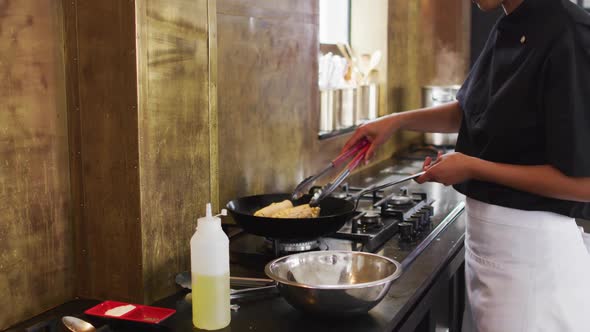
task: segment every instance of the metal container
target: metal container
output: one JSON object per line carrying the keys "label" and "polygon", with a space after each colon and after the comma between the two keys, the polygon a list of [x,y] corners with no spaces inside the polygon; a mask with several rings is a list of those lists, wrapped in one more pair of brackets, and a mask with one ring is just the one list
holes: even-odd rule
{"label": "metal container", "polygon": [[334,130],[334,111],[335,105],[334,90],[321,90],[320,93],[320,132],[330,132]]}
{"label": "metal container", "polygon": [[356,89],[352,88],[348,88],[344,89],[328,89],[320,91],[320,132],[329,132],[354,126],[355,122],[356,102]]}
{"label": "metal container", "polygon": [[341,89],[334,90],[334,97],[336,101],[334,109],[334,129],[336,130],[351,127],[354,125],[355,114],[356,104],[356,96],[355,89],[351,88]]}
{"label": "metal container", "polygon": [[276,259],[265,266],[265,274],[277,282],[277,286],[281,294],[293,307],[308,313],[324,316],[342,316],[366,313],[381,301],[389,290],[392,284],[401,274],[401,264],[388,258],[374,254],[361,252],[339,251],[317,251],[291,255]]}
{"label": "metal container", "polygon": [[[450,85],[446,86],[424,86],[422,89],[422,107],[431,107],[451,102],[456,100],[456,95],[460,88],[460,85]],[[427,133],[425,136],[425,143],[428,144],[438,146],[455,146],[458,134],[454,133],[453,134],[443,133]]]}
{"label": "metal container", "polygon": [[357,95],[356,102],[357,102],[355,120],[355,125],[358,125],[368,120],[372,120],[378,118],[379,98],[379,86],[376,84],[371,84],[367,85],[362,85],[356,88]]}
{"label": "metal container", "polygon": [[325,133],[347,128],[357,125],[368,120],[372,120],[378,118],[379,98],[379,86],[376,84],[360,85],[354,88],[334,89],[326,89],[320,91],[320,132]]}

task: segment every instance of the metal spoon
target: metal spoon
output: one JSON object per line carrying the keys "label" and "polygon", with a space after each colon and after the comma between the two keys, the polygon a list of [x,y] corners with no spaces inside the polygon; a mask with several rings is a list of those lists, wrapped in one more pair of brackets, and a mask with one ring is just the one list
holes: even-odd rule
{"label": "metal spoon", "polygon": [[112,331],[108,325],[104,325],[97,329],[91,324],[81,319],[71,316],[62,316],[62,321],[67,328],[72,331],[77,332],[110,332]]}
{"label": "metal spoon", "polygon": [[96,328],[91,324],[81,319],[75,317],[69,316],[64,316],[62,319],[63,324],[71,331],[76,332],[95,332]]}

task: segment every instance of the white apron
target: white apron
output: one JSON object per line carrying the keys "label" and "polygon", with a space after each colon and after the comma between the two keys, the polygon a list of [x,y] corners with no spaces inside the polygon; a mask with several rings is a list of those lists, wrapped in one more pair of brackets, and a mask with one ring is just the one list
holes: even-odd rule
{"label": "white apron", "polygon": [[590,331],[590,254],[583,241],[582,234],[573,219],[553,213],[512,209],[488,204],[468,198],[466,206],[467,223],[465,245],[467,251],[465,256],[467,297],[463,332],[526,332],[533,331],[562,332],[581,332]]}

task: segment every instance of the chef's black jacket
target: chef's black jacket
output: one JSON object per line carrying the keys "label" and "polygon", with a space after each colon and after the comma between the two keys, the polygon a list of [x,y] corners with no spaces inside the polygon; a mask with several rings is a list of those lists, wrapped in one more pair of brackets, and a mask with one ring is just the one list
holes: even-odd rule
{"label": "chef's black jacket", "polygon": [[[481,55],[470,72],[457,97],[463,112],[463,118],[455,151],[493,162],[520,165],[552,165],[569,177],[590,177],[590,17],[584,10],[567,0],[525,0],[515,11],[500,18],[492,31]],[[573,217],[590,219],[590,204],[554,199],[528,193],[492,183],[470,180],[454,186],[457,190],[469,197],[491,204],[525,210],[547,211]]]}

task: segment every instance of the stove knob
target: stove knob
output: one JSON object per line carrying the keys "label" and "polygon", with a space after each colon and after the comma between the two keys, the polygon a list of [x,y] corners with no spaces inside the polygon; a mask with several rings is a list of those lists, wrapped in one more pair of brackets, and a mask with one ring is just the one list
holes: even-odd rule
{"label": "stove knob", "polygon": [[431,223],[431,219],[426,215],[426,218],[422,221],[421,226],[422,229],[427,230],[430,228]]}
{"label": "stove knob", "polygon": [[420,211],[414,214],[414,216],[418,219],[420,224],[423,224],[427,217],[426,213],[422,211]]}
{"label": "stove knob", "polygon": [[422,212],[421,214],[422,216],[421,221],[421,225],[425,225],[428,224],[430,219],[427,213],[426,212]]}
{"label": "stove knob", "polygon": [[431,205],[427,205],[422,209],[428,213],[428,216],[429,218],[433,216],[434,214],[434,207]]}
{"label": "stove knob", "polygon": [[414,236],[414,225],[408,222],[399,222],[398,225],[400,232],[400,237],[401,241],[406,242],[410,242],[413,240]]}
{"label": "stove knob", "polygon": [[418,228],[420,225],[420,218],[419,218],[415,215],[414,215],[409,218],[403,221],[408,222],[414,226],[414,229]]}
{"label": "stove knob", "polygon": [[430,222],[430,215],[428,211],[427,211],[420,212],[424,215],[423,216],[422,224],[424,225],[428,225]]}
{"label": "stove knob", "polygon": [[406,221],[409,223],[410,223],[415,231],[419,231],[420,225],[420,218],[417,216],[415,215],[413,216]]}

